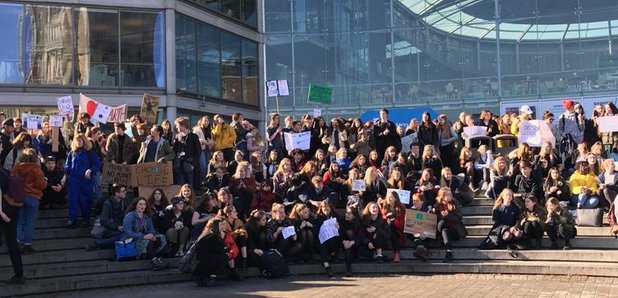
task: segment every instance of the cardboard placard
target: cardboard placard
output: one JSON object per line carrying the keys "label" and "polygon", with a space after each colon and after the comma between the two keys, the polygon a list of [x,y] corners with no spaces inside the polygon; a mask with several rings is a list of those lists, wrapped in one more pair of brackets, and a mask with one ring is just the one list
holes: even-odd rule
{"label": "cardboard placard", "polygon": [[601,133],[612,132],[618,131],[618,116],[608,116],[604,117],[601,117],[597,118],[598,125],[600,134]]}
{"label": "cardboard placard", "polygon": [[405,205],[409,205],[410,203],[411,191],[398,189],[388,188],[386,193],[395,192],[398,194],[400,202]]}
{"label": "cardboard placard", "polygon": [[135,168],[133,172],[135,176],[135,180],[138,186],[167,186],[173,184],[173,170],[171,162],[164,163],[154,162],[147,163],[141,163],[132,166]]}
{"label": "cardboard placard", "polygon": [[116,164],[104,162],[102,174],[102,184],[112,184],[116,183],[132,187],[138,186],[136,181],[135,168],[133,165]]}
{"label": "cardboard placard", "polygon": [[539,120],[532,120],[528,121],[524,121],[520,122],[519,127],[519,139],[518,137],[519,144],[523,143],[527,143],[531,147],[541,147],[543,142],[547,141],[551,142],[554,147],[556,142],[555,138],[548,125],[545,121]]}
{"label": "cardboard placard", "polygon": [[140,111],[140,116],[146,123],[151,124],[156,123],[159,104],[159,97],[145,93],[143,97],[142,103]]}
{"label": "cardboard placard", "polygon": [[140,186],[138,187],[139,195],[146,198],[150,196],[155,189],[161,189],[164,193],[166,197],[171,199],[171,198],[175,196],[180,192],[181,186],[182,185],[169,185],[165,186]]}
{"label": "cardboard placard", "polygon": [[315,108],[313,111],[313,117],[316,118],[321,117],[322,115],[322,110],[318,108]]}
{"label": "cardboard placard", "polygon": [[60,136],[58,127],[52,127],[52,152],[58,152],[59,150],[59,136]]}
{"label": "cardboard placard", "polygon": [[406,153],[410,152],[410,145],[417,141],[417,135],[418,135],[415,131],[415,133],[410,134],[401,138],[402,149],[400,150],[404,153]]}
{"label": "cardboard placard", "polygon": [[463,128],[463,132],[462,136],[464,139],[471,138],[479,136],[486,136],[487,134],[487,127],[481,126],[468,126]]}
{"label": "cardboard placard", "polygon": [[71,96],[63,96],[57,98],[57,104],[59,112],[59,115],[66,116],[70,117],[70,116],[74,114],[74,108],[72,98]]}
{"label": "cardboard placard", "polygon": [[356,191],[363,192],[366,190],[366,184],[364,180],[360,179],[356,180],[353,180],[352,183],[352,191]]}
{"label": "cardboard placard", "polygon": [[54,128],[62,127],[63,125],[63,116],[59,116],[53,115],[49,117],[49,126],[53,128],[56,127]]}
{"label": "cardboard placard", "polygon": [[404,233],[411,234],[420,234],[427,238],[436,239],[437,223],[437,215],[432,213],[422,212],[410,209],[407,209],[405,219]]}
{"label": "cardboard placard", "polygon": [[116,123],[120,123],[125,121],[127,117],[127,106],[126,104],[115,107],[112,107],[111,112],[110,110],[109,116],[107,122]]}

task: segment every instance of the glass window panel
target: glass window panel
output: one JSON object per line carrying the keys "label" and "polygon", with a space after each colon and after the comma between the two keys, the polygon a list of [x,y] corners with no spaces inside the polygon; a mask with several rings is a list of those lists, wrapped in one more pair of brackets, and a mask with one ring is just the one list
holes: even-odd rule
{"label": "glass window panel", "polygon": [[225,99],[241,102],[242,98],[241,69],[241,40],[239,36],[221,31],[221,65],[222,69],[221,80],[221,87],[222,97]]}
{"label": "glass window panel", "polygon": [[241,5],[240,0],[221,0],[220,3],[220,11],[225,15],[232,18],[239,19],[240,19]]}
{"label": "glass window panel", "polygon": [[286,0],[270,0],[262,2],[265,7],[265,27],[267,32],[289,32],[291,29],[291,20],[290,1]]}
{"label": "glass window panel", "polygon": [[153,87],[164,88],[165,80],[164,62],[165,58],[164,41],[164,16],[162,12],[153,13],[145,12],[136,12],[122,11],[120,17],[121,47],[121,74],[122,86],[131,87]]}
{"label": "glass window panel", "polygon": [[257,11],[256,13],[257,5],[257,0],[243,0],[243,19],[245,23],[253,27],[257,27]]}
{"label": "glass window panel", "polygon": [[41,85],[68,85],[72,83],[73,58],[73,19],[71,7],[55,6],[45,6],[27,5],[23,21],[23,27],[25,55],[27,61],[24,61],[26,77],[26,84]]}
{"label": "glass window panel", "polygon": [[87,8],[83,7],[75,10],[77,25],[77,54],[76,83],[80,86],[107,87],[115,87],[119,86],[119,76],[118,11],[116,10]]}
{"label": "glass window panel", "polygon": [[445,18],[445,16],[438,12],[439,13],[435,13],[428,15],[430,16],[425,17],[424,21],[428,24],[431,25],[444,18]]}
{"label": "glass window panel", "polygon": [[243,76],[242,74],[243,82],[243,102],[251,105],[258,106],[259,93],[258,76],[259,72],[258,67],[258,50],[257,43],[244,39],[243,40]]}
{"label": "glass window panel", "polygon": [[266,37],[266,60],[267,66],[266,68],[267,72],[266,76],[267,76],[266,80],[274,80],[287,79],[291,85],[292,75],[292,41],[290,35],[270,35]]}
{"label": "glass window panel", "polygon": [[[326,47],[324,37],[317,35],[296,35],[293,40],[294,44],[295,63],[296,79],[296,87],[309,86],[310,83],[325,84],[327,83],[326,76],[326,65],[325,58],[327,49]],[[299,59],[299,57],[303,57],[303,59]]]}
{"label": "glass window panel", "polygon": [[196,50],[196,22],[191,19],[176,13],[176,79],[177,89],[181,91],[193,94],[198,94],[197,79],[197,66],[196,59],[197,55]]}
{"label": "glass window panel", "polygon": [[197,76],[198,80],[198,94],[203,95],[220,98],[221,96],[221,63],[220,40],[219,30],[206,24],[198,24],[198,31],[197,52],[198,72]]}
{"label": "glass window panel", "polygon": [[417,14],[421,13],[435,3],[440,1],[442,0],[421,0],[417,1],[411,0],[409,1],[404,1],[404,3],[403,4],[407,6],[410,10]]}
{"label": "glass window panel", "polygon": [[19,21],[23,15],[24,5],[18,4],[10,4],[4,3],[0,5],[0,28],[2,28],[2,34],[0,34],[0,42],[2,45],[0,48],[0,84],[23,84],[24,80],[22,57],[20,53],[20,46],[24,41],[23,36],[19,34],[20,25]]}

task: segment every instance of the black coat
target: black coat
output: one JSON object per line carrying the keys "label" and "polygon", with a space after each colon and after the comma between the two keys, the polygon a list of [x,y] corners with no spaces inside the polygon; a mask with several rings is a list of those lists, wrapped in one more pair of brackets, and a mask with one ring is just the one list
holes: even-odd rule
{"label": "black coat", "polygon": [[[380,120],[375,123],[373,130],[373,134],[375,139],[375,147],[378,152],[379,156],[383,156],[385,150],[390,146],[397,146],[397,139],[399,138],[396,132],[396,126],[394,122],[390,121],[384,122]],[[383,135],[383,132],[387,129],[389,130],[389,134]]]}
{"label": "black coat", "polygon": [[[188,134],[183,138],[177,138],[174,144],[173,148],[177,158],[183,158],[195,165],[199,164],[199,157],[201,153],[201,145],[198,136],[192,132],[188,132]],[[181,152],[184,152],[184,157],[181,157]]]}

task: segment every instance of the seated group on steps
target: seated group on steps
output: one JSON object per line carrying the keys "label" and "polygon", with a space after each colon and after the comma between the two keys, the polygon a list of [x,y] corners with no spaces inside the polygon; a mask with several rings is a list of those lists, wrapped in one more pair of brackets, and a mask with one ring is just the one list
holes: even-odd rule
{"label": "seated group on steps", "polygon": [[[74,128],[63,128],[59,153],[50,149],[51,129],[46,121],[41,130],[25,130],[19,117],[2,121],[0,156],[3,200],[0,210],[2,229],[15,271],[12,283],[24,283],[21,254],[35,254],[34,228],[39,209],[68,208],[68,228],[91,227],[96,219],[97,237],[87,246],[87,250],[112,249],[117,240],[136,239],[139,257],[151,260],[155,269],[166,268],[165,258],[195,254],[199,261],[193,273],[197,283],[205,285],[227,268],[233,279],[242,280],[239,270],[252,266],[268,269],[277,255],[291,263],[320,263],[329,277],[335,275],[331,263],[345,261],[345,275],[351,275],[356,261],[400,262],[402,249],[411,249],[415,257],[425,261],[430,248],[444,249],[444,262],[453,261],[452,243],[463,239],[468,235],[462,219],[462,207],[473,204],[477,197],[494,199],[493,225],[481,249],[507,248],[514,258],[521,249],[543,248],[542,238],[547,234],[553,248],[569,249],[577,231],[573,214],[610,212],[610,222],[614,223],[613,208],[618,188],[615,164],[618,160],[618,133],[598,133],[594,117],[614,115],[618,112],[613,104],[602,106],[589,120],[579,104],[565,99],[565,111],[554,124],[554,115],[546,111],[544,119],[556,136],[537,147],[517,142],[520,125],[533,117],[530,107],[522,106],[519,114],[492,115],[488,110],[481,111],[479,119],[463,112],[455,122],[440,114],[435,120],[428,112],[405,127],[388,120],[388,110],[382,109],[378,120],[364,122],[359,119],[332,118],[329,125],[324,118],[305,115],[297,120],[288,115],[281,124],[279,114],[272,114],[265,138],[238,112],[228,125],[222,116],[202,117],[192,129],[189,119],[183,117],[158,124],[145,124],[137,114],[132,117],[130,127],[116,122],[113,132],[106,137],[101,129],[92,125],[89,114],[80,114]],[[150,193],[140,193],[123,185],[101,185],[101,169],[103,162],[126,164],[158,161],[173,163],[175,185],[181,185],[179,193],[166,193],[164,188],[156,188]],[[404,233],[406,209],[435,213],[437,220],[436,240],[426,239],[424,235]],[[308,149],[295,148],[283,134],[310,133]],[[24,184],[24,199],[19,202],[10,198],[9,178]],[[465,127],[480,126],[485,134],[482,138],[467,136]],[[409,202],[394,189],[411,191]],[[510,144],[498,137],[510,134],[516,141]],[[102,195],[101,187],[108,188],[108,198]],[[332,235],[322,240],[325,229]]]}

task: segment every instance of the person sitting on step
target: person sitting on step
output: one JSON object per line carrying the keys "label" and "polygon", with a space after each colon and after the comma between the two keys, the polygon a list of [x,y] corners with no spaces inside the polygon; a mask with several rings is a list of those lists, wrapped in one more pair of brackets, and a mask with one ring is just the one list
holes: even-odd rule
{"label": "person sitting on step", "polygon": [[102,236],[102,239],[96,239],[90,244],[86,246],[86,250],[100,249],[106,249],[113,248],[115,242],[120,240],[123,236],[123,220],[128,207],[129,207],[129,203],[126,197],[127,191],[124,185],[115,184],[112,185],[113,195],[103,203],[101,214],[99,218],[101,226],[105,227],[105,231]]}

